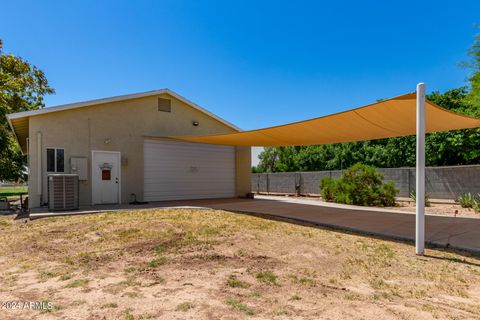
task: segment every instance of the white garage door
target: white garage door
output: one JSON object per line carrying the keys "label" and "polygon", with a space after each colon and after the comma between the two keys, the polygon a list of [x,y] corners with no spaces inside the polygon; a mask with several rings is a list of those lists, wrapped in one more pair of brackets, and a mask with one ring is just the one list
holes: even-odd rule
{"label": "white garage door", "polygon": [[234,147],[161,140],[144,140],[144,201],[154,201],[188,199],[217,198],[233,197],[235,193],[235,152]]}

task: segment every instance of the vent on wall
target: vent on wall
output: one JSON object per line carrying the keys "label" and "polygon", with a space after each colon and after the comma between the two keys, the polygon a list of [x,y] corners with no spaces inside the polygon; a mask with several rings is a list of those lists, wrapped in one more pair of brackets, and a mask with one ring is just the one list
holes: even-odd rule
{"label": "vent on wall", "polygon": [[169,112],[171,112],[171,101],[170,99],[158,98],[158,111]]}

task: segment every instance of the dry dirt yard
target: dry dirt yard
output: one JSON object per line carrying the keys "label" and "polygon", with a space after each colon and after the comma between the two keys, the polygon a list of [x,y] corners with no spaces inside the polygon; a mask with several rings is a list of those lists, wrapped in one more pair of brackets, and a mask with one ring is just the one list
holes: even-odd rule
{"label": "dry dirt yard", "polygon": [[480,257],[429,249],[425,257],[415,257],[412,245],[238,214],[215,210],[165,209],[42,219],[25,223],[0,215],[0,301],[43,301],[52,304],[52,310],[0,310],[0,319],[281,319],[480,319]]}

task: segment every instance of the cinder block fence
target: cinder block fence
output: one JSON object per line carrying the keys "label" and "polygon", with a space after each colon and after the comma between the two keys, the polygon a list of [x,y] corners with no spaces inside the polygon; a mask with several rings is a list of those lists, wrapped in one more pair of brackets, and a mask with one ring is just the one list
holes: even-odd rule
{"label": "cinder block fence", "polygon": [[[426,167],[426,192],[429,197],[435,199],[454,199],[463,194],[470,192],[475,194],[480,193],[480,165],[463,166]],[[300,172],[266,173],[258,174],[252,174],[252,192],[259,193],[313,195],[320,195],[320,180],[325,177],[340,178],[342,170],[332,170],[330,171]],[[415,168],[406,167],[404,168],[379,168],[378,171],[384,174],[384,180],[393,181],[399,190],[398,197],[409,197],[410,193],[415,190]]]}

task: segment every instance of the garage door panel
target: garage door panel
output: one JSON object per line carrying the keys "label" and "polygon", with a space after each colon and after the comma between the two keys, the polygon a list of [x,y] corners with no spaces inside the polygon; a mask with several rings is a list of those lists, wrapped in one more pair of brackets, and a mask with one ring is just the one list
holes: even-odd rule
{"label": "garage door panel", "polygon": [[[175,182],[179,181],[186,182],[191,181],[192,178],[199,179],[203,179],[216,178],[210,182],[223,181],[231,181],[231,176],[230,171],[215,172],[204,172],[200,173],[201,167],[199,167],[197,172],[180,172],[176,175],[175,172],[156,172],[150,176],[145,178],[145,183],[160,183],[164,181],[168,181]],[[194,173],[195,177],[191,177]],[[152,168],[152,172],[153,170],[156,168]]]}
{"label": "garage door panel", "polygon": [[[178,200],[182,200],[203,199],[212,199],[212,195],[204,195],[194,194],[190,195],[186,194],[184,195],[180,194],[176,193],[178,194],[167,194],[151,196],[151,198],[152,198],[156,200],[145,200],[148,201],[161,201]],[[214,198],[229,198],[232,196],[226,194],[224,195],[219,195]],[[161,200],[157,200],[155,199],[160,199]]]}
{"label": "garage door panel", "polygon": [[160,140],[145,140],[144,145],[144,200],[152,201],[233,197],[235,193],[235,151],[234,147]]}
{"label": "garage door panel", "polygon": [[[186,190],[181,190],[183,192],[177,192],[180,191],[180,190],[174,191],[176,190],[170,190],[172,191],[158,192],[152,192],[148,193],[149,198],[150,197],[163,197],[167,196],[170,198],[165,200],[170,200],[174,198],[174,197],[192,199],[192,198],[197,199],[197,197],[210,197],[211,199],[211,192],[208,190],[201,190],[203,191],[193,190],[190,191]],[[223,192],[225,193],[218,193],[227,196],[232,196],[227,192]]]}
{"label": "garage door panel", "polygon": [[[199,183],[192,183],[192,179],[181,179],[177,180],[173,179],[169,179],[164,181],[159,182],[150,180],[145,182],[146,191],[156,191],[159,187],[166,188],[177,188],[175,187],[186,189],[190,188],[194,189],[198,189]],[[213,177],[207,177],[203,178],[199,177],[198,179],[204,180],[209,179],[208,186],[206,182],[201,184],[202,188],[214,187],[217,188],[224,187],[232,182],[229,180],[218,180]],[[191,186],[192,187],[186,186],[186,184]]]}
{"label": "garage door panel", "polygon": [[[227,165],[223,162],[233,159],[231,157],[221,154],[222,156],[213,153],[199,154],[195,154],[195,156],[201,157],[196,159],[187,159],[193,155],[191,153],[177,154],[177,158],[168,158],[168,153],[173,151],[162,151],[163,154],[159,155],[145,155],[156,162],[152,163],[152,165],[170,164],[174,166],[183,163],[190,163],[207,164],[213,162],[218,164],[222,164]],[[176,161],[173,164],[172,161]]]}
{"label": "garage door panel", "polygon": [[157,162],[154,158],[149,161],[155,161],[155,164],[150,165],[150,169],[156,169],[160,172],[168,172],[172,169],[176,169],[179,172],[188,172],[192,167],[197,166],[205,166],[209,167],[213,166],[217,166],[216,172],[226,172],[234,168],[234,166],[225,167],[225,161],[231,161],[233,160],[227,159],[222,162],[213,161],[199,162],[194,160],[188,161],[178,161],[174,164],[166,162]]}
{"label": "garage door panel", "polygon": [[209,195],[213,192],[216,192],[216,194],[231,195],[229,192],[220,192],[216,189],[210,189],[200,190],[196,189],[192,190],[176,189],[178,190],[172,189],[171,189],[167,191],[156,191],[150,192],[147,194],[151,196],[170,195],[176,195],[180,196],[191,195]]}
{"label": "garage door panel", "polygon": [[[218,193],[223,191],[218,189],[225,187],[224,186],[230,182],[228,181],[215,182],[211,181],[208,186],[203,185],[201,190],[196,186],[185,186],[185,184],[189,184],[190,181],[184,181],[186,180],[176,183],[150,183],[146,184],[147,188],[146,192],[165,191],[178,190],[176,191],[182,190],[186,191],[191,190],[198,190],[198,192],[202,192],[204,190],[210,190],[212,191],[217,190],[217,194]],[[228,193],[231,191],[227,189]]]}

